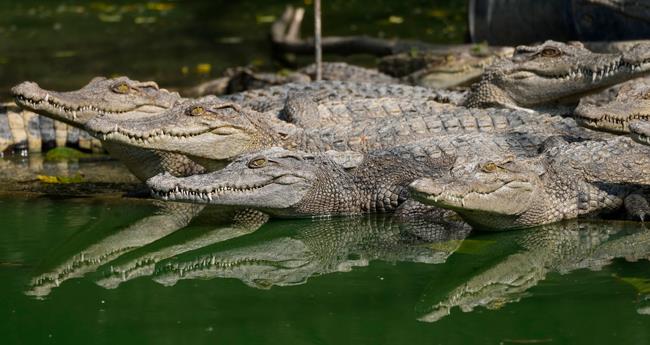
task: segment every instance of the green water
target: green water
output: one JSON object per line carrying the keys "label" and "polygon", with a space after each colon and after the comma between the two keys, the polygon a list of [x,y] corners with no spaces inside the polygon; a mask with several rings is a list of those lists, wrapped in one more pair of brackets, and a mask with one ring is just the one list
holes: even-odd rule
{"label": "green water", "polygon": [[[187,215],[198,211],[184,207],[164,210],[150,200],[111,197],[93,198],[63,198],[50,191],[48,197],[0,196],[0,344],[476,344],[650,344],[650,235],[641,225],[631,222],[600,223],[572,222],[542,229],[495,234],[471,234],[466,239],[460,230],[433,224],[400,224],[381,216],[341,219],[272,221],[263,225],[231,224],[232,210],[204,210],[194,218]],[[305,5],[311,1],[21,1],[0,1],[0,97],[7,97],[10,86],[29,79],[53,89],[76,89],[96,75],[126,75],[139,80],[155,80],[165,87],[184,87],[216,77],[229,66],[252,64],[266,70],[282,67],[272,60],[266,33],[286,4]],[[324,0],[324,34],[409,38],[441,43],[461,42],[465,35],[465,1],[380,1]],[[311,12],[307,12],[302,36],[310,36]],[[373,57],[355,57],[352,61],[372,64]],[[188,226],[177,225],[183,217],[193,218]],[[23,176],[13,170],[5,170],[10,175]],[[85,179],[95,176],[86,170]]]}
{"label": "green water", "polygon": [[[177,231],[162,230],[165,226],[141,226],[150,217],[163,214],[148,200],[120,199],[64,199],[7,197],[0,199],[0,282],[0,332],[3,344],[177,344],[181,343],[276,344],[513,344],[543,343],[562,344],[648,344],[650,339],[649,303],[650,287],[650,234],[638,224],[630,222],[601,223],[573,222],[538,230],[491,234],[473,234],[462,242],[451,233],[433,232],[425,225],[397,226],[383,217],[319,220],[271,221],[260,228],[230,227],[225,214],[203,211],[189,226]],[[436,305],[451,298],[453,290],[465,284],[474,285],[488,275],[495,281],[510,282],[510,287],[494,283],[481,285],[494,287],[468,294],[456,305],[476,305],[472,312],[462,312],[459,307],[432,323],[431,315]],[[132,276],[111,275],[110,271],[149,256],[156,264]],[[204,271],[187,269],[208,256],[221,263],[231,262],[231,267]],[[58,277],[58,283],[34,288],[35,277]],[[187,267],[183,276],[170,274],[174,265]]]}

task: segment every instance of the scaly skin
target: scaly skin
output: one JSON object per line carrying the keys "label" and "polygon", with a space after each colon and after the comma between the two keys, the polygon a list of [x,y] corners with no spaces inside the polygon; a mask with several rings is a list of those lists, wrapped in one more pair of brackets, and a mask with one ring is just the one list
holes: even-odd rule
{"label": "scaly skin", "polygon": [[448,178],[439,179],[423,178],[411,184],[411,194],[414,199],[424,203],[455,210],[469,223],[480,228],[501,230],[502,229],[525,228],[618,209],[629,195],[645,190],[649,181],[647,171],[650,164],[650,148],[638,145],[623,136],[605,141],[589,141],[552,147],[538,157],[525,159],[510,158],[493,161],[487,161],[480,158],[468,165],[466,171],[461,171]]}
{"label": "scaly skin", "polygon": [[[553,143],[555,137],[541,133],[531,134],[528,129],[521,132],[513,131],[501,133],[469,134],[440,136],[370,152],[366,154],[352,151],[330,151],[312,154],[300,151],[272,148],[241,155],[224,169],[208,174],[179,178],[161,175],[147,181],[154,195],[164,199],[255,208],[279,216],[303,216],[349,214],[372,212],[383,212],[395,210],[408,196],[403,189],[403,184],[421,176],[446,176],[450,170],[452,156],[454,166],[462,166],[478,158],[527,157],[536,155],[538,150]],[[567,136],[574,141],[582,138]]]}
{"label": "scaly skin", "polygon": [[[467,111],[463,108],[430,100],[412,100],[388,97],[374,98],[364,98],[341,101],[333,101],[320,99],[316,96],[304,94],[299,94],[288,97],[282,109],[275,116],[275,112],[271,112],[272,116],[306,129],[328,127],[343,125],[352,125],[357,128],[376,125],[371,121],[379,121],[383,124],[389,124],[388,118],[398,119],[403,118],[409,118],[432,115],[443,115],[448,118],[452,118],[457,113],[461,114]],[[527,116],[525,120],[534,121],[540,117]]]}
{"label": "scaly skin", "polygon": [[469,232],[469,228],[461,222],[442,220],[435,222],[414,219],[400,220],[393,216],[376,216],[315,220],[289,235],[283,234],[247,245],[210,247],[182,254],[175,258],[159,263],[153,275],[155,281],[168,286],[173,285],[183,279],[235,278],[254,288],[267,289],[277,286],[291,286],[306,283],[309,277],[337,272],[349,272],[353,267],[366,266],[372,261],[379,260],[391,262],[401,261],[434,264],[444,263],[447,257],[452,254]]}
{"label": "scaly skin", "polygon": [[[528,295],[527,291],[545,279],[547,274],[553,272],[566,273],[582,268],[600,269],[610,262],[601,260],[593,256],[600,252],[608,252],[616,257],[620,257],[615,251],[609,252],[608,248],[610,237],[623,229],[620,223],[589,223],[582,221],[573,221],[565,223],[522,231],[512,232],[508,240],[499,235],[497,242],[510,241],[520,249],[490,267],[481,269],[478,273],[473,271],[472,276],[457,285],[439,299],[432,301],[425,301],[426,305],[419,307],[421,316],[417,319],[427,322],[435,322],[450,314],[454,307],[458,307],[465,312],[470,312],[479,307],[498,309],[509,303],[517,302]],[[648,255],[649,247],[639,247],[629,251],[639,255]],[[633,238],[635,234],[623,238]]]}
{"label": "scaly skin", "polygon": [[[434,176],[436,172],[448,170],[451,163],[447,157],[417,161],[391,154],[380,153],[363,156],[357,153],[343,153],[332,151],[327,153],[313,154],[276,148],[241,156],[222,170],[207,174],[178,178],[167,175],[159,175],[147,181],[153,195],[164,200],[188,201],[205,204],[253,208],[276,216],[293,217],[341,215],[393,212],[409,198],[406,188],[411,181],[422,176]],[[351,160],[356,169],[346,171],[345,167]]]}
{"label": "scaly skin", "polygon": [[486,70],[481,81],[475,84],[463,104],[469,107],[486,107],[495,106],[517,108],[530,108],[553,102],[565,98],[578,95],[621,82],[646,74],[650,68],[650,48],[647,43],[639,43],[623,53],[594,53],[586,49],[580,43],[568,44],[550,41],[537,46],[518,46],[511,59],[501,59]]}
{"label": "scaly skin", "polygon": [[630,133],[629,123],[636,120],[650,120],[650,78],[640,78],[625,83],[619,88],[614,99],[604,104],[591,104],[585,101],[581,101],[574,113],[576,119],[580,124],[590,128],[619,133]]}
{"label": "scaly skin", "polygon": [[437,91],[422,87],[394,84],[359,83],[344,81],[319,81],[305,84],[301,83],[294,83],[243,92],[236,94],[220,96],[223,100],[233,102],[260,112],[281,109],[288,96],[301,93],[318,95],[321,99],[338,100],[347,100],[361,98],[372,98],[387,97],[407,99],[432,100],[443,102],[460,102],[462,94],[446,91]]}
{"label": "scaly skin", "polygon": [[[239,67],[226,70],[224,77],[201,84],[187,91],[185,94],[192,97],[200,97],[208,95],[219,95],[264,88],[292,83],[309,83],[315,80],[315,65],[313,64],[294,71],[281,71],[276,73],[254,72],[251,68],[243,67]],[[322,80],[329,81],[343,81],[365,83],[385,84],[398,83],[398,80],[382,73],[376,70],[347,64],[340,62],[324,62],[322,66]]]}
{"label": "scaly skin", "polygon": [[444,108],[440,109],[425,105],[416,109],[428,109],[433,113],[428,116],[418,116],[407,108],[408,117],[389,117],[372,121],[352,122],[348,124],[323,128],[305,129],[278,119],[272,112],[261,114],[231,103],[225,103],[219,99],[210,97],[178,105],[162,114],[137,120],[122,120],[109,116],[97,117],[86,126],[104,140],[122,145],[132,145],[140,148],[167,151],[189,156],[208,168],[210,164],[206,160],[229,161],[240,154],[274,146],[307,151],[343,150],[366,151],[383,148],[449,133],[501,132],[528,126],[532,136],[557,134],[590,135],[589,131],[576,126],[573,120],[539,114],[527,114],[521,111],[503,110],[458,109],[448,114]]}
{"label": "scaly skin", "polygon": [[479,80],[485,68],[494,62],[497,58],[511,56],[514,48],[506,47],[490,47],[479,45],[468,46],[463,49],[450,50],[446,52],[432,51],[417,51],[396,54],[381,58],[378,67],[380,71],[400,79],[407,84],[422,86],[435,89],[439,89],[470,85],[472,83]]}

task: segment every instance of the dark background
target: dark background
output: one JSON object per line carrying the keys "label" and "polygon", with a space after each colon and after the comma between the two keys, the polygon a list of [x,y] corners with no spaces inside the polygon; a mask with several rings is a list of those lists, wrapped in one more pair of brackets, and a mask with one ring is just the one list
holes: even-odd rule
{"label": "dark background", "polygon": [[[281,67],[272,61],[268,36],[270,24],[281,15],[286,5],[303,6],[308,8],[302,28],[303,37],[312,36],[313,16],[311,0],[299,1],[264,0],[260,1],[105,1],[0,1],[0,97],[6,100],[10,86],[25,80],[37,81],[43,87],[61,90],[78,88],[95,76],[127,75],[133,79],[154,80],[165,87],[183,87],[217,77],[228,67],[253,64],[262,70],[272,70]],[[461,43],[466,37],[466,1],[462,0],[378,0],[370,2],[359,0],[323,0],[323,35],[366,35],[385,38],[401,38],[440,43]],[[375,57],[356,57],[351,61],[363,64],[372,64]],[[340,58],[326,56],[324,60],[340,60]],[[306,64],[309,60],[304,58],[297,63]]]}

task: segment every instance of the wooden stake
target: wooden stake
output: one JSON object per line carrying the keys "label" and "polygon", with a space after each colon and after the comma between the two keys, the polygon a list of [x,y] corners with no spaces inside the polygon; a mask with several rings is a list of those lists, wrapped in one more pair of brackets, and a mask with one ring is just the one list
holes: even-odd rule
{"label": "wooden stake", "polygon": [[314,0],[315,30],[315,36],[314,40],[315,50],[316,74],[316,80],[319,81],[322,79],[322,57],[321,34],[321,0]]}

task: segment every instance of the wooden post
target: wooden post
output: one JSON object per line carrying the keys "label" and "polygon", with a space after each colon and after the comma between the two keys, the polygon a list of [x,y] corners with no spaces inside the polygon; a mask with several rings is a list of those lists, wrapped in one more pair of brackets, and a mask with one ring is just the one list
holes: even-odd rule
{"label": "wooden post", "polygon": [[315,30],[315,36],[314,40],[315,50],[316,74],[316,80],[319,81],[322,79],[322,57],[321,34],[321,0],[314,0]]}

